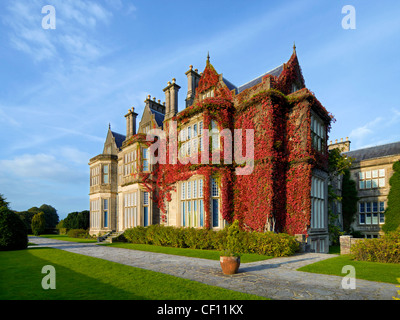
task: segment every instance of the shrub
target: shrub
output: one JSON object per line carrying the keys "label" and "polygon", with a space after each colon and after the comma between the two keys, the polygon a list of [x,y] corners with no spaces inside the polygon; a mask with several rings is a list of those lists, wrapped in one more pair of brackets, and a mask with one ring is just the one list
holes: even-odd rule
{"label": "shrub", "polygon": [[27,231],[25,225],[18,215],[10,210],[5,206],[0,206],[0,251],[9,250],[18,250],[27,248],[28,242]]}
{"label": "shrub", "polygon": [[354,244],[351,248],[351,252],[356,260],[365,261],[388,263],[400,263],[400,227],[395,231],[387,234],[381,238],[377,239],[369,239],[361,240]]}
{"label": "shrub", "polygon": [[37,236],[44,233],[46,226],[45,215],[43,212],[39,212],[33,216],[31,225],[32,231],[35,236]]}
{"label": "shrub", "polygon": [[84,229],[72,229],[67,232],[68,237],[77,238],[88,238],[89,236],[88,231]]}
{"label": "shrub", "polygon": [[206,229],[188,228],[157,225],[153,225],[146,227],[139,226],[125,230],[124,237],[129,243],[144,244],[149,244],[181,248],[206,249],[222,251],[230,248],[234,248],[233,252],[248,253],[253,253],[272,256],[288,256],[294,254],[298,249],[298,244],[292,236],[285,234],[276,234],[272,232],[262,233],[241,231],[232,224],[232,229],[226,228],[219,231],[215,231]]}

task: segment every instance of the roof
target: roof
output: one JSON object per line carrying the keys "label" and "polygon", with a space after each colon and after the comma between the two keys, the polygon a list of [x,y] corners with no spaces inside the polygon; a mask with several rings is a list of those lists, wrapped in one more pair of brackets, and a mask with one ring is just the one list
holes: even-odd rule
{"label": "roof", "polygon": [[278,77],[282,72],[283,70],[283,64],[273,69],[254,79],[244,84],[237,88],[237,93],[241,93],[241,92],[258,84],[262,82],[262,78],[266,76],[266,75],[270,75]]}
{"label": "roof", "polygon": [[370,159],[379,158],[387,156],[400,155],[400,141],[396,142],[377,146],[366,148],[356,150],[343,153],[345,155],[356,159],[356,161],[366,160]]}
{"label": "roof", "polygon": [[155,118],[155,120],[158,126],[161,128],[163,127],[163,123],[165,116],[166,115],[158,111],[151,108],[149,108],[152,113],[154,114]]}
{"label": "roof", "polygon": [[124,140],[126,139],[126,136],[123,135],[115,132],[111,131],[112,135],[114,136],[115,142],[118,148],[120,149]]}

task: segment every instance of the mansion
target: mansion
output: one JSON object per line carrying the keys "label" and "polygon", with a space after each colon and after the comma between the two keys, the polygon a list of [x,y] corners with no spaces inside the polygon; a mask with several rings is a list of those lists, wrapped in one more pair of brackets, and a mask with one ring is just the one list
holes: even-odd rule
{"label": "mansion", "polygon": [[[237,219],[244,230],[261,232],[272,231],[306,236],[308,246],[316,252],[329,252],[327,186],[328,154],[327,138],[332,117],[306,86],[294,47],[290,60],[240,86],[235,86],[213,67],[208,56],[203,73],[190,66],[186,74],[188,82],[184,102],[178,102],[178,93],[181,88],[174,79],[164,87],[165,102],[147,97],[139,122],[134,108],[129,109],[126,115],[126,135],[116,133],[109,128],[102,153],[90,159],[90,234],[101,234],[112,231],[122,232],[128,228],[158,224],[179,227],[205,228],[218,230]],[[229,157],[229,150],[234,156]]]}

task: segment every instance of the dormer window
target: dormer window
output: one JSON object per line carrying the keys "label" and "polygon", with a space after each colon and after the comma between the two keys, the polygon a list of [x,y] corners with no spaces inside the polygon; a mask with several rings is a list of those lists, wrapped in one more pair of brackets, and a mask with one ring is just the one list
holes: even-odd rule
{"label": "dormer window", "polygon": [[205,99],[206,98],[214,97],[214,89],[210,90],[209,90],[201,94],[201,100]]}

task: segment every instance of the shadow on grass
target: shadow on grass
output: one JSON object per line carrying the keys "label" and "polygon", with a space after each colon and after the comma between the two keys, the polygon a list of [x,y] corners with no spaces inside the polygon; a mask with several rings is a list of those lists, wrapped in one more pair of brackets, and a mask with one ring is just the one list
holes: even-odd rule
{"label": "shadow on grass", "polygon": [[[108,281],[103,281],[96,278],[99,274],[91,268],[85,261],[75,268],[71,268],[70,264],[74,262],[72,258],[68,253],[57,250],[46,248],[31,248],[26,250],[14,251],[0,252],[0,299],[5,300],[82,300],[97,300],[102,299],[109,300],[137,299],[144,300],[150,297],[141,296],[114,286]],[[47,275],[41,273],[42,269],[46,265],[52,265],[56,271],[56,289],[50,289],[46,290],[42,288],[42,279]],[[92,272],[92,276],[86,274]],[[49,259],[44,258],[48,255]],[[60,263],[56,263],[59,259]]]}

